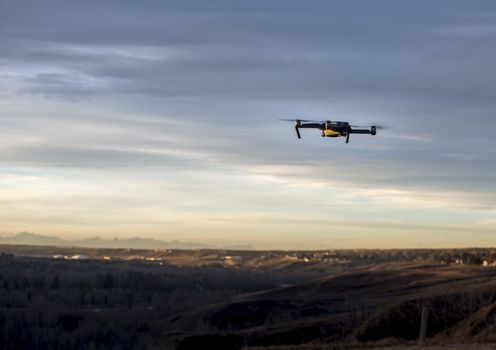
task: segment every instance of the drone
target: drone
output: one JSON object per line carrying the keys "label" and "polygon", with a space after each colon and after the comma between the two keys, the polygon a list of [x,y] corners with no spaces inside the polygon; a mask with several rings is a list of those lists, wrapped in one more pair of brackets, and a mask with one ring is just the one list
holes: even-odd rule
{"label": "drone", "polygon": [[350,134],[365,134],[376,135],[378,129],[382,128],[378,126],[372,126],[368,127],[351,125],[347,122],[343,121],[318,121],[299,119],[282,119],[280,120],[290,121],[295,123],[295,129],[298,139],[301,139],[299,128],[315,128],[321,130],[321,137],[346,137],[346,143],[349,143]]}

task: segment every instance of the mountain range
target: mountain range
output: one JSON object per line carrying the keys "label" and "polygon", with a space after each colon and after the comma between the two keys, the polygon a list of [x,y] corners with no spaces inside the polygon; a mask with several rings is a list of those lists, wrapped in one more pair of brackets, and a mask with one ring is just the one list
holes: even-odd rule
{"label": "mountain range", "polygon": [[144,249],[222,249],[245,250],[253,250],[254,248],[249,245],[244,245],[218,246],[194,242],[181,242],[176,240],[170,241],[165,241],[147,238],[134,237],[123,239],[105,239],[98,237],[94,237],[85,239],[73,240],[66,240],[56,236],[43,235],[27,232],[21,232],[13,236],[0,236],[0,244],[29,245],[59,246],[70,247],[105,248],[121,248]]}

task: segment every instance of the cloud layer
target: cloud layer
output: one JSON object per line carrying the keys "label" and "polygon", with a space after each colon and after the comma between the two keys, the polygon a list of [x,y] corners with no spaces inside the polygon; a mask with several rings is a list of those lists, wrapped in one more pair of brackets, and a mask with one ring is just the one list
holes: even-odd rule
{"label": "cloud layer", "polygon": [[[14,1],[0,4],[0,83],[7,88],[0,90],[0,170],[4,231],[38,231],[72,235],[101,234],[142,235],[154,237],[254,243],[262,247],[329,246],[367,246],[470,245],[475,234],[477,245],[496,244],[487,236],[496,208],[496,188],[493,176],[496,162],[495,117],[496,6],[491,2],[444,1],[406,4],[393,1],[366,2],[288,1],[234,3],[229,1],[205,2],[111,1],[106,2]],[[323,139],[314,130],[303,130],[303,140],[296,140],[292,126],[276,119],[296,117],[345,120],[361,125],[375,123],[389,126],[376,137],[355,136],[347,146],[341,140]]]}

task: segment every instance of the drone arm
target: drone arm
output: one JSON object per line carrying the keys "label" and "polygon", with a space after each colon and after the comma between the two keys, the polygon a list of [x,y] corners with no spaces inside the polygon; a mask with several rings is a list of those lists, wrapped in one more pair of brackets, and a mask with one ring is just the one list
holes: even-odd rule
{"label": "drone arm", "polygon": [[318,123],[301,123],[301,121],[296,121],[295,128],[296,133],[299,139],[301,139],[301,136],[299,130],[301,128],[315,128],[322,129],[322,124]]}
{"label": "drone arm", "polygon": [[353,133],[356,134],[372,134],[371,130],[365,129],[350,129],[349,134]]}
{"label": "drone arm", "polygon": [[322,129],[322,124],[320,123],[301,123],[301,124],[297,126],[300,128],[313,128]]}
{"label": "drone arm", "polygon": [[351,129],[350,127],[349,133],[362,134],[367,134],[376,135],[378,127],[374,126],[371,126],[370,129]]}

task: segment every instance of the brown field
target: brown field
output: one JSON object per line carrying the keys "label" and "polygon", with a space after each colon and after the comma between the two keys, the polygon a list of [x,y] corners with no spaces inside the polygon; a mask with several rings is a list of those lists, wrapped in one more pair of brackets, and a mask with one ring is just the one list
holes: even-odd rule
{"label": "brown field", "polygon": [[303,342],[327,344],[322,349],[348,340],[350,345],[357,341],[370,347],[377,347],[374,343],[389,339],[396,339],[404,341],[414,341],[419,333],[421,305],[426,305],[430,310],[428,334],[430,342],[443,344],[454,341],[474,341],[491,342],[495,340],[493,315],[496,287],[496,269],[467,266],[452,266],[443,264],[390,263],[356,268],[301,284],[237,296],[223,302],[203,306],[174,317],[171,329],[172,333],[187,335],[194,340],[196,336],[200,340],[209,334],[237,336],[244,343],[253,344],[250,349],[257,346],[282,345],[286,342]]}
{"label": "brown field", "polygon": [[496,344],[471,343],[467,343],[463,344],[455,344],[433,345],[428,345],[421,347],[415,344],[407,345],[386,346],[376,345],[369,345],[356,347],[344,345],[331,345],[333,344],[317,345],[286,346],[266,347],[251,347],[243,349],[245,350],[364,350],[368,349],[379,350],[413,350],[417,349],[428,350],[492,350],[496,349]]}
{"label": "brown field", "polygon": [[[206,344],[217,349],[275,350],[372,349],[416,349],[420,327],[421,309],[429,309],[426,349],[496,349],[496,266],[481,267],[481,262],[496,257],[494,250],[322,251],[318,252],[193,250],[149,250],[72,248],[17,246],[0,246],[0,302],[0,348],[11,349],[77,348],[152,349],[201,349]],[[84,255],[90,259],[76,260],[72,257]]]}

